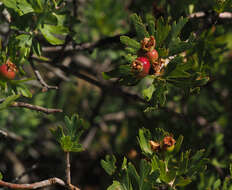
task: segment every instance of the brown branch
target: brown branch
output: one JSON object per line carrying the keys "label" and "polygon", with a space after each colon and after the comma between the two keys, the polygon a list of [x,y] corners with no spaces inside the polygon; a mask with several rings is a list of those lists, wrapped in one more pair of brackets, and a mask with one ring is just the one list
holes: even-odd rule
{"label": "brown branch", "polygon": [[7,138],[10,138],[17,141],[21,141],[24,139],[20,136],[19,136],[16,134],[15,133],[0,129],[0,134]]}
{"label": "brown branch", "polygon": [[54,177],[55,178],[50,178],[46,180],[41,181],[29,184],[16,184],[7,182],[0,180],[0,186],[7,187],[13,189],[35,189],[43,187],[52,186],[50,185],[58,184],[62,186],[65,186],[66,185],[64,181],[58,178]]}
{"label": "brown branch", "polygon": [[65,152],[66,156],[66,175],[67,185],[70,185],[71,184],[71,180],[70,167],[70,153],[69,152]]}
{"label": "brown branch", "polygon": [[65,170],[66,174],[66,185],[69,190],[80,190],[79,188],[71,184],[71,177],[70,166],[71,168],[70,161],[70,152],[65,152],[66,156],[65,154],[66,158],[66,172]]}
{"label": "brown branch", "polygon": [[14,107],[21,107],[26,108],[37,111],[47,113],[45,114],[49,114],[59,112],[63,112],[63,110],[61,109],[53,109],[45,108],[40,106],[34,105],[28,103],[22,102],[14,102],[9,106]]}
{"label": "brown branch", "polygon": [[36,77],[39,82],[43,87],[42,91],[45,92],[49,89],[58,89],[58,87],[56,86],[52,86],[47,84],[42,77],[38,69],[37,70],[33,63],[32,61],[31,64],[31,65],[35,74]]}

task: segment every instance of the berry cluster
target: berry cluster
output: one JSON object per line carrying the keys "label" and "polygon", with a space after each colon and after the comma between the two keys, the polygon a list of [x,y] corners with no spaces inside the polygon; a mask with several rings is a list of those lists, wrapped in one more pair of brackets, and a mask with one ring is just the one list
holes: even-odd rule
{"label": "berry cluster", "polygon": [[176,141],[175,140],[172,136],[165,136],[161,142],[157,142],[150,140],[149,143],[151,147],[151,149],[155,152],[159,152],[163,151],[172,152],[174,149]]}
{"label": "berry cluster", "polygon": [[135,61],[133,61],[131,65],[132,71],[133,72],[135,73],[138,78],[142,78],[150,74],[157,75],[159,75],[163,64],[163,60],[159,58],[158,52],[157,52],[155,48],[156,42],[154,36],[150,36],[149,38],[145,37],[142,41],[141,39],[141,48],[138,53],[139,57],[137,57]]}
{"label": "berry cluster", "polygon": [[13,63],[8,59],[6,62],[7,63],[2,64],[0,67],[0,77],[7,80],[11,80],[15,78],[16,74],[17,70],[18,72],[16,65]]}

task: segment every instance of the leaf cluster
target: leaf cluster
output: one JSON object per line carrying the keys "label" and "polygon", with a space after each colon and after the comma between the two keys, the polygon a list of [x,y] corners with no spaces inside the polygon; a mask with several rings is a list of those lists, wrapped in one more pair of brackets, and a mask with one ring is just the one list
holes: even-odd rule
{"label": "leaf cluster", "polygon": [[[181,150],[181,145],[183,141],[183,136],[179,136],[174,149],[173,152],[157,152],[152,150],[149,143],[149,140],[155,140],[157,141],[170,134],[162,129],[157,129],[153,134],[147,129],[144,128],[139,130],[139,134],[138,139],[140,147],[142,152],[145,156],[145,159],[140,160],[139,168],[137,170],[133,163],[129,162],[125,157],[121,166],[119,170],[118,180],[114,180],[112,185],[107,189],[109,190],[113,189],[128,190],[136,189],[141,190],[160,189],[166,187],[170,189],[178,189],[187,185],[191,183],[195,179],[195,175],[202,171],[206,170],[206,164],[208,163],[208,159],[204,158],[204,150],[197,151],[194,155],[190,155],[190,150],[183,152]],[[117,168],[115,164],[116,162],[116,157],[107,155],[105,160],[101,160],[101,165],[109,175],[113,175]]]}
{"label": "leaf cluster", "polygon": [[84,131],[84,126],[86,126],[83,120],[76,114],[75,114],[70,118],[67,116],[65,116],[65,128],[61,127],[63,126],[58,126],[57,128],[53,129],[50,130],[53,135],[59,143],[61,147],[61,149],[65,152],[80,152],[84,150],[81,144],[80,143],[80,138]]}

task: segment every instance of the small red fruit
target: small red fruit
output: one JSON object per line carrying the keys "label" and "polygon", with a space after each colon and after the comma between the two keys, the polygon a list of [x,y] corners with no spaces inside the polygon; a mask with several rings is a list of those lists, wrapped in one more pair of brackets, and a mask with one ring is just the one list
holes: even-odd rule
{"label": "small red fruit", "polygon": [[5,79],[11,80],[14,79],[17,71],[16,65],[9,60],[6,60],[8,61],[4,64],[0,65],[0,76]]}
{"label": "small red fruit", "polygon": [[142,78],[148,75],[150,70],[150,68],[151,66],[149,61],[148,58],[144,57],[138,57],[134,62],[133,61],[131,65],[132,71],[132,72],[136,73],[139,78]]}
{"label": "small red fruit", "polygon": [[157,62],[158,56],[159,58],[158,52],[154,49],[146,53],[146,55],[151,62],[154,63],[156,60]]}

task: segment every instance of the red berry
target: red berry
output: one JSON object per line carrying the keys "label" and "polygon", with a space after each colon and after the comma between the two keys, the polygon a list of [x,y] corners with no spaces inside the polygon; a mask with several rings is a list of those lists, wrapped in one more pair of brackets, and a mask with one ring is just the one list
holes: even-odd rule
{"label": "red berry", "polygon": [[146,53],[146,55],[151,62],[153,63],[157,60],[159,56],[157,51],[154,49]]}
{"label": "red berry", "polygon": [[0,75],[3,79],[7,79],[10,80],[14,79],[17,71],[16,65],[9,60],[8,59],[6,63],[1,65],[0,68]]}
{"label": "red berry", "polygon": [[136,73],[139,78],[142,78],[148,75],[150,70],[150,68],[151,66],[149,61],[148,58],[144,57],[139,57],[132,63],[131,68],[132,66],[132,71]]}

